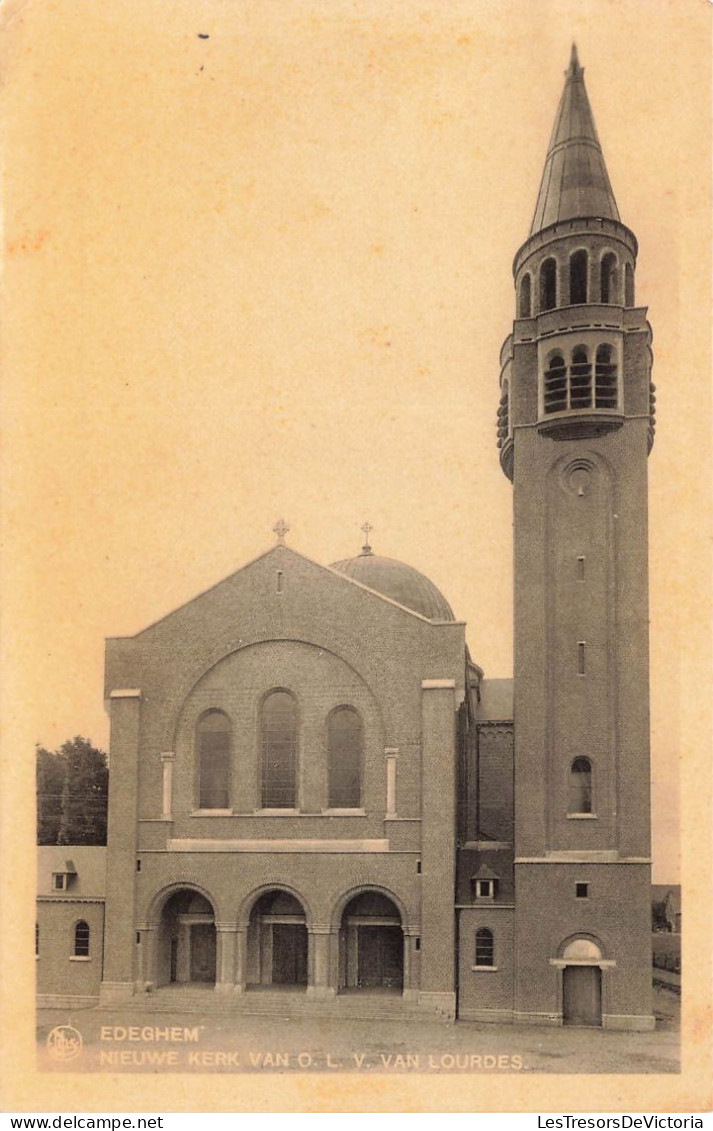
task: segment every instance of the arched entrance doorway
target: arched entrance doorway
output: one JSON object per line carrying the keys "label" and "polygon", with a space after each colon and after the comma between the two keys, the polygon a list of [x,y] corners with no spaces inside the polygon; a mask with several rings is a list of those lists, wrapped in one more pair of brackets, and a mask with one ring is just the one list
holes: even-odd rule
{"label": "arched entrance doorway", "polygon": [[216,934],[214,909],[208,898],[192,889],[179,889],[169,897],[162,908],[159,927],[157,966],[157,985],[192,982],[213,985],[216,979]]}
{"label": "arched entrance doorway", "polygon": [[250,916],[247,937],[247,990],[268,986],[286,988],[305,988],[308,980],[308,936],[305,911],[298,899],[290,893],[282,890],[273,890],[265,893],[254,903]]}
{"label": "arched entrance doorway", "polygon": [[602,1012],[601,967],[602,955],[599,946],[589,938],[578,938],[571,941],[565,948],[562,954],[563,968],[562,974],[563,1008],[563,1023],[567,1025],[592,1026],[600,1027],[602,1023]]}
{"label": "arched entrance doorway", "polygon": [[404,937],[400,913],[393,901],[379,891],[365,891],[352,898],[345,907],[342,914],[339,933],[339,991],[402,992],[404,982]]}

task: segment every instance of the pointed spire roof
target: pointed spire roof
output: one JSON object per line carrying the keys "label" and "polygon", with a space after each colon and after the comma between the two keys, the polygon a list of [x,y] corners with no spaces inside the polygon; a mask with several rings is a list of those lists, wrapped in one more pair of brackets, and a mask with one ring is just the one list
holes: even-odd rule
{"label": "pointed spire roof", "polygon": [[559,105],[549,146],[531,230],[531,235],[556,222],[577,218],[592,217],[620,220],[619,214],[605,165],[584,83],[584,72],[579,63],[576,46],[573,44],[564,90]]}

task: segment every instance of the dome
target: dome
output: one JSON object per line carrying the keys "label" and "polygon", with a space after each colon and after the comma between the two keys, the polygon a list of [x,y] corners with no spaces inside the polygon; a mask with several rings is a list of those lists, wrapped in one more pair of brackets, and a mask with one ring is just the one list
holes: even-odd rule
{"label": "dome", "polygon": [[455,617],[448,602],[438,588],[424,575],[409,565],[394,559],[373,554],[369,548],[355,557],[333,563],[330,568],[349,577],[367,587],[420,614],[430,620],[454,621]]}

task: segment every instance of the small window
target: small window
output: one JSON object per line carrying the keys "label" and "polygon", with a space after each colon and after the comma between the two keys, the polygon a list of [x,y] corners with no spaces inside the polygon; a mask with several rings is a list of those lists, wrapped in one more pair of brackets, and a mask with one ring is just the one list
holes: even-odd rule
{"label": "small window", "polygon": [[570,255],[570,304],[585,304],[588,300],[588,255],[586,250],[579,250]]}
{"label": "small window", "polygon": [[555,308],[557,299],[557,266],[554,258],[548,258],[542,264],[540,270],[540,311],[544,312]]}
{"label": "small window", "polygon": [[595,374],[595,395],[597,408],[616,408],[618,403],[618,396],[617,367],[612,346],[605,344],[599,346],[596,351]]}
{"label": "small window", "polygon": [[544,412],[548,414],[567,410],[567,379],[565,361],[561,354],[555,353],[549,360],[547,369],[544,378]]}
{"label": "small window", "polygon": [[635,303],[634,280],[634,272],[631,264],[627,263],[625,267],[625,305],[628,307],[633,307]]}
{"label": "small window", "polygon": [[584,555],[580,555],[577,559],[577,581],[585,581],[585,564],[586,560]]}
{"label": "small window", "polygon": [[66,873],[61,873],[57,872],[52,874],[52,888],[56,891],[64,891],[67,887],[67,877]]}
{"label": "small window", "polygon": [[39,958],[40,936],[40,930],[39,925],[37,922],[35,925],[35,956]]}
{"label": "small window", "polygon": [[475,884],[475,890],[476,898],[487,899],[493,898],[495,893],[495,881],[488,879],[478,879]]}
{"label": "small window", "polygon": [[585,757],[578,757],[571,763],[569,786],[568,812],[574,814],[592,814],[592,769],[590,760]]}
{"label": "small window", "polygon": [[415,939],[415,947],[416,951],[420,951],[421,947],[421,938],[417,936]]}
{"label": "small window", "polygon": [[613,253],[609,252],[602,257],[600,272],[600,286],[601,302],[604,304],[616,303],[618,299],[617,286],[616,258]]}
{"label": "small window", "polygon": [[521,280],[518,301],[518,317],[523,318],[529,318],[531,315],[531,277],[529,273],[525,273]]}
{"label": "small window", "polygon": [[578,658],[578,675],[586,675],[586,642],[580,641],[577,646]]}
{"label": "small window", "polygon": [[494,963],[494,939],[492,931],[486,928],[480,928],[476,931],[475,940],[475,965],[479,967],[493,967]]}
{"label": "small window", "polygon": [[197,728],[197,743],[199,766],[199,808],[204,809],[226,809],[229,805],[229,791],[231,748],[231,723],[223,711],[211,710],[200,719]]}
{"label": "small window", "polygon": [[283,590],[283,570],[278,570],[276,574],[276,590],[278,594],[282,594]]}
{"label": "small window", "polygon": [[587,350],[583,347],[578,347],[573,351],[570,375],[570,408],[575,409],[585,409],[591,407],[592,399],[592,369]]}
{"label": "small window", "polygon": [[589,884],[586,882],[577,882],[575,885],[575,895],[577,899],[588,899]]}
{"label": "small window", "polygon": [[74,957],[89,957],[90,951],[90,929],[86,921],[81,920],[75,925],[74,938]]}

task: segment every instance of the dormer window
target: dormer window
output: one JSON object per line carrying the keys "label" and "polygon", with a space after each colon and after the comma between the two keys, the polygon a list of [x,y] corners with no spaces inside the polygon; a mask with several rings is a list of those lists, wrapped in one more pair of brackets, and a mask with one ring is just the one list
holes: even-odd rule
{"label": "dormer window", "polygon": [[476,901],[494,900],[496,894],[499,881],[498,877],[487,865],[483,865],[476,874],[471,877],[471,881],[474,897]]}
{"label": "dormer window", "polygon": [[76,874],[76,869],[72,860],[67,860],[63,869],[52,872],[51,889],[54,892],[63,892],[68,890]]}
{"label": "dormer window", "polygon": [[475,890],[476,898],[481,899],[493,899],[495,892],[495,881],[487,879],[489,880],[476,880]]}

